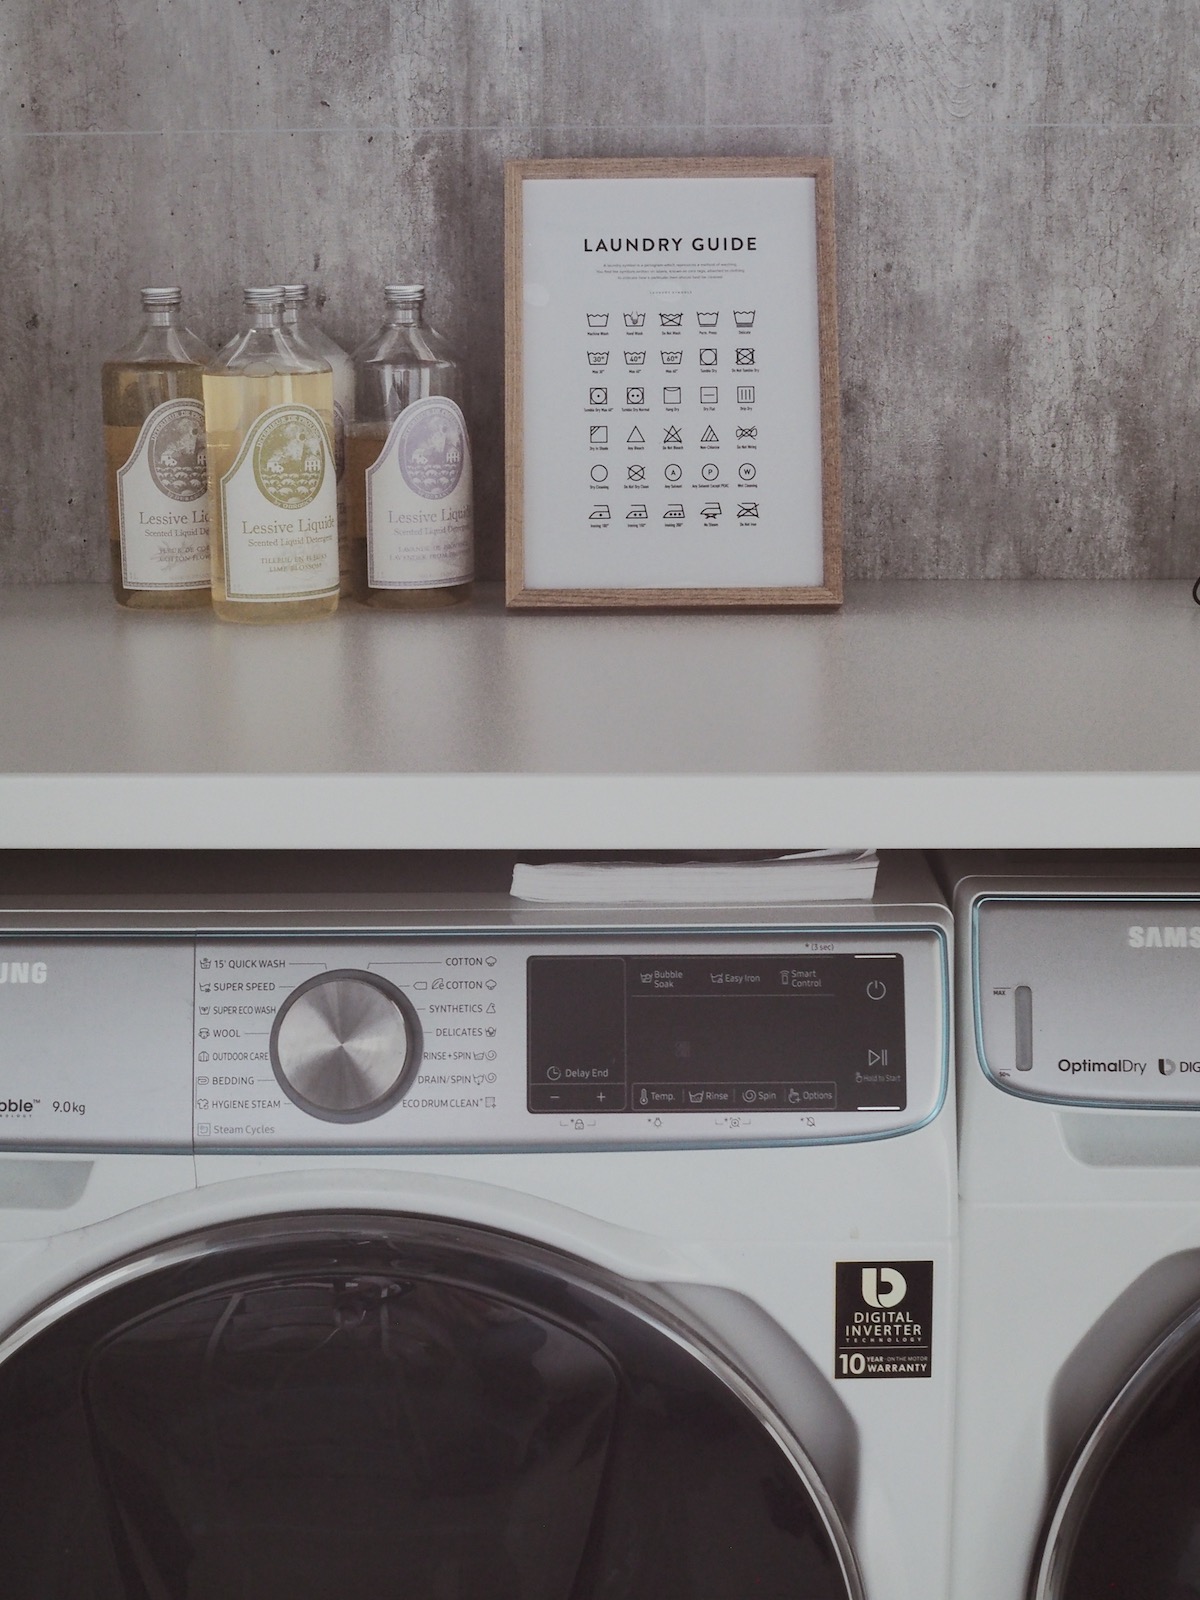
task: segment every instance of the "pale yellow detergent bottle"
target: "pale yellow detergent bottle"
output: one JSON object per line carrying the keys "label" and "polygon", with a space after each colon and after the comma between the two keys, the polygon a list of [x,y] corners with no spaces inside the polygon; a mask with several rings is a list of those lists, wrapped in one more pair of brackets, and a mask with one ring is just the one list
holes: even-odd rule
{"label": "pale yellow detergent bottle", "polygon": [[244,290],[244,324],[203,377],[212,521],[212,590],[214,610],[226,621],[279,622],[329,615],[337,609],[339,584],[337,490],[334,445],[333,375],[329,363],[292,339],[283,324],[283,291],[279,286]]}
{"label": "pale yellow detergent bottle", "polygon": [[201,373],[213,358],[212,351],[181,322],[182,290],[174,286],[141,290],[142,322],[134,338],[102,366],[102,394],[112,585],[118,603],[130,609],[179,609],[210,604],[210,528]]}

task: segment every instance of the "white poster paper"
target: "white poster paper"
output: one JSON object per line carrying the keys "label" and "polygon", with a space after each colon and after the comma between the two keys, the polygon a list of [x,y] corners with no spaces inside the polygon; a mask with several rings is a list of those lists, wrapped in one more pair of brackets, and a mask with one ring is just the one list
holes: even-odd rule
{"label": "white poster paper", "polygon": [[824,581],[815,179],[797,177],[541,179],[523,185],[524,579],[529,589],[818,587]]}

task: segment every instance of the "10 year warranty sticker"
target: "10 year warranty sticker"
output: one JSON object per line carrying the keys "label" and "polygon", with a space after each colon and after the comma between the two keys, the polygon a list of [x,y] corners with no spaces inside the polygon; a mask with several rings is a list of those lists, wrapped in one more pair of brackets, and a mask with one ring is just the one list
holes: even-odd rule
{"label": "10 year warranty sticker", "polygon": [[933,1261],[836,1262],[835,1378],[925,1378],[931,1375]]}

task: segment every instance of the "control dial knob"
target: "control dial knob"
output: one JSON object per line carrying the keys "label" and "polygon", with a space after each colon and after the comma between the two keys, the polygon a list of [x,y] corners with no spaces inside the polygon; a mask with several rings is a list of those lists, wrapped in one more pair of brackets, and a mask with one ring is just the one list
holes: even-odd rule
{"label": "control dial knob", "polygon": [[329,1122],[357,1122],[376,1117],[401,1098],[417,1072],[421,1049],[421,1028],[415,1009],[404,993],[381,976],[361,970],[347,969],[323,973],[305,981],[291,993],[276,1015],[270,1038],[270,1057],[275,1075],[285,1094],[306,1113]]}

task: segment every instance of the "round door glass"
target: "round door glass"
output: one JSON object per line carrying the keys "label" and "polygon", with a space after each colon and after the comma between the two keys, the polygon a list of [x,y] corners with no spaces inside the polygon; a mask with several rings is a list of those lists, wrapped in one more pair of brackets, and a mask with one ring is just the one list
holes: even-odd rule
{"label": "round door glass", "polygon": [[65,1313],[0,1361],[0,1532],[5,1600],[316,1600],[352,1595],[414,1600],[720,1600],[752,1594],[771,1600],[862,1600],[844,1535],[802,1458],[708,1359],[570,1261],[505,1237],[439,1223],[343,1218],[237,1229],[200,1243],[198,1254],[123,1280]]}
{"label": "round door glass", "polygon": [[1031,1592],[1036,1600],[1200,1600],[1200,1308],[1189,1314],[1138,1368],[1081,1450],[1049,1519]]}

